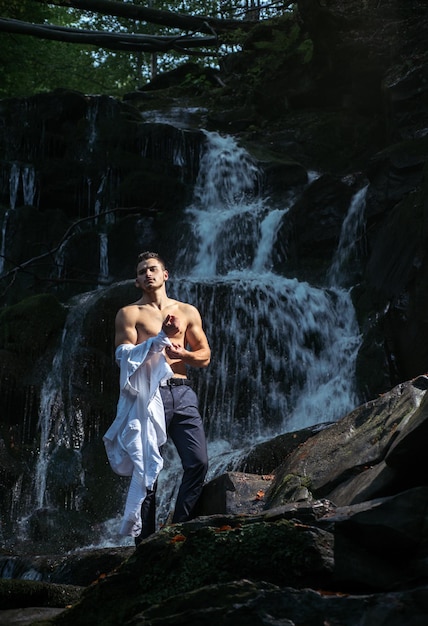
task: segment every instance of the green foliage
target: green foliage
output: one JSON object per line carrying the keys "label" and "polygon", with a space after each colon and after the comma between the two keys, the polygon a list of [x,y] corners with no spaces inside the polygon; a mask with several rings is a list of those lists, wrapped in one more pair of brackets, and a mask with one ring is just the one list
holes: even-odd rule
{"label": "green foliage", "polygon": [[[151,79],[152,63],[155,58],[158,73],[174,69],[180,63],[198,58],[175,52],[169,52],[152,57],[149,53],[111,51],[92,46],[41,39],[27,35],[0,33],[0,97],[23,97],[60,88],[79,91],[90,94],[104,94],[120,96],[145,84]],[[0,0],[0,16],[40,24],[49,24],[115,33],[123,32],[152,35],[179,35],[183,33],[177,29],[140,21],[85,11],[28,0]],[[151,0],[149,8],[192,15],[203,15],[227,19],[243,18],[248,7],[244,0],[238,2],[214,0],[182,0],[178,3],[171,0]],[[235,31],[219,40],[219,55],[228,54],[242,48],[245,38],[243,32]],[[278,14],[281,10],[266,1],[261,3],[263,19]],[[202,57],[204,66],[218,66],[217,54],[210,55],[211,50],[205,50]],[[146,0],[133,0],[134,4],[147,5]],[[285,15],[292,15],[287,7]]]}
{"label": "green foliage", "polygon": [[312,59],[313,47],[313,42],[306,34],[302,33],[301,29],[297,22],[293,23],[289,29],[284,22],[281,28],[272,28],[270,40],[256,41],[253,46],[258,50],[262,51],[269,56],[268,63],[263,56],[259,58],[259,65],[263,65],[263,71],[265,71],[266,65],[275,71],[287,60],[294,57],[296,62],[307,63]]}
{"label": "green foliage", "polygon": [[[296,14],[291,12],[282,17],[257,25],[249,35],[244,47],[244,53],[248,58],[245,64],[246,68],[248,95],[254,100],[254,94],[265,94],[270,81],[277,81],[279,76],[286,75],[300,65],[309,63],[312,59],[313,47],[313,42],[302,29]],[[278,102],[282,99],[278,91]]]}
{"label": "green foliage", "polygon": [[47,5],[36,2],[36,3],[31,0],[0,0],[0,13],[1,17],[41,23],[46,19],[49,19],[51,12]]}
{"label": "green foliage", "polygon": [[[29,36],[6,33],[0,33],[0,97],[23,97],[60,88],[75,90],[85,93],[120,95],[135,88],[146,81],[141,74],[141,57],[135,53],[106,51],[97,47],[41,39]],[[94,18],[88,23],[88,14],[63,7],[54,7],[32,2],[28,0],[7,2],[0,0],[0,16],[35,23],[48,23],[68,27],[117,31],[122,26],[116,18],[105,16],[103,20]],[[149,67],[149,55],[145,55],[144,64]]]}
{"label": "green foliage", "polygon": [[298,41],[300,34],[300,28],[297,23],[294,23],[290,29],[284,29],[272,28],[271,33],[271,39],[262,41],[257,41],[253,44],[256,49],[263,50],[274,54],[278,54],[282,56],[287,55],[294,49],[294,44]]}
{"label": "green foliage", "polygon": [[313,42],[310,38],[305,38],[298,47],[297,51],[301,56],[302,64],[306,64],[311,62],[313,55]]}
{"label": "green foliage", "polygon": [[203,74],[197,75],[190,73],[188,73],[185,78],[181,85],[185,89],[191,87],[200,93],[205,91],[209,91],[212,86],[206,75]]}

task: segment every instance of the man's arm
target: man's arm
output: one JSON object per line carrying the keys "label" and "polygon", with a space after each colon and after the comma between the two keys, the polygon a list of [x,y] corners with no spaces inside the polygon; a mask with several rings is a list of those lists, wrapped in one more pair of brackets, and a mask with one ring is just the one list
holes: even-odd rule
{"label": "man's arm", "polygon": [[187,326],[185,336],[185,343],[191,348],[188,350],[182,346],[175,344],[172,336],[171,339],[172,346],[166,348],[166,354],[171,359],[180,359],[188,366],[200,368],[206,367],[210,364],[211,352],[207,338],[203,330],[201,317],[198,310],[194,307],[188,304],[188,310],[186,310]]}
{"label": "man's arm", "polygon": [[137,345],[138,336],[136,326],[136,321],[135,316],[132,315],[132,309],[129,307],[124,307],[118,311],[115,321],[115,347],[124,344],[130,344]]}

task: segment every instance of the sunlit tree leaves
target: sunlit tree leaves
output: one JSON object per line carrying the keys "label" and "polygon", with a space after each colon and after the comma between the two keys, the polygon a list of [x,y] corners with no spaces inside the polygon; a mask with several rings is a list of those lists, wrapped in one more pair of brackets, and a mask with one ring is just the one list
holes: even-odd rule
{"label": "sunlit tree leaves", "polygon": [[[28,95],[37,92],[49,91],[58,87],[78,90],[88,93],[107,93],[113,95],[122,95],[139,87],[151,79],[154,68],[165,71],[189,60],[215,66],[218,61],[218,54],[230,52],[234,44],[222,43],[220,50],[202,49],[186,53],[170,51],[154,56],[148,52],[120,51],[102,48],[97,45],[87,45],[42,39],[23,34],[0,32],[0,97]],[[90,3],[61,0],[0,0],[0,17],[13,19],[32,24],[47,25],[108,33],[165,36],[179,36],[184,34],[180,28],[146,21],[80,9]],[[223,20],[244,20],[252,15],[269,17],[289,8],[290,2],[269,2],[265,0],[181,0],[177,2],[170,0],[122,0],[121,4],[133,5],[171,13],[173,22],[174,15],[197,16]]]}

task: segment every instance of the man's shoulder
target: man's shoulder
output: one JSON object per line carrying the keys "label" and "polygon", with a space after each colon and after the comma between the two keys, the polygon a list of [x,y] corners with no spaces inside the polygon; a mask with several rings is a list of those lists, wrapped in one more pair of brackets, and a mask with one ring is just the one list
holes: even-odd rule
{"label": "man's shoulder", "polygon": [[197,311],[197,308],[193,305],[189,303],[180,301],[176,301],[176,306],[177,304],[178,308],[184,312],[192,313]]}
{"label": "man's shoulder", "polygon": [[196,306],[186,302],[177,302],[179,311],[179,314],[183,315],[190,322],[195,322],[200,319],[200,315],[199,311]]}
{"label": "man's shoulder", "polygon": [[135,302],[136,303],[132,303],[125,305],[118,310],[117,315],[124,316],[129,317],[127,316],[137,315],[140,310],[141,310],[141,306],[139,303]]}

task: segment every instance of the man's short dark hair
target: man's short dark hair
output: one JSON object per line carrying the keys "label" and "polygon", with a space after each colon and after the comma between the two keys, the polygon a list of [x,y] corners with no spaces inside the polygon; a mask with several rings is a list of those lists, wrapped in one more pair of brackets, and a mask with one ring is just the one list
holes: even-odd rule
{"label": "man's short dark hair", "polygon": [[149,251],[141,252],[138,256],[137,265],[143,261],[146,261],[150,259],[154,259],[158,261],[162,265],[163,269],[166,269],[166,265],[164,261],[159,255],[158,253]]}

